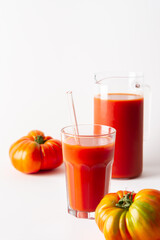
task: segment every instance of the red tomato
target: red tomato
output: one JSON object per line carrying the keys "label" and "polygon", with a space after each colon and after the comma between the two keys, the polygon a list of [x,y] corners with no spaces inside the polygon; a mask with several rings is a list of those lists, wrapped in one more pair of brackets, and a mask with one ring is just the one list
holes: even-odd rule
{"label": "red tomato", "polygon": [[106,195],[101,201],[97,207],[95,213],[95,219],[97,224],[100,229],[104,234],[105,238],[108,240],[160,240],[160,191],[153,189],[145,189],[138,192],[137,194],[125,191],[119,191],[116,193],[111,193]]}
{"label": "red tomato", "polygon": [[36,130],[29,132],[28,136],[23,137],[17,141],[10,147],[9,154],[11,160],[14,167],[18,170],[25,173],[34,173],[39,171],[40,170],[49,170],[55,168],[56,168],[62,164],[62,146],[60,141],[48,136],[45,137],[44,133],[40,131]]}

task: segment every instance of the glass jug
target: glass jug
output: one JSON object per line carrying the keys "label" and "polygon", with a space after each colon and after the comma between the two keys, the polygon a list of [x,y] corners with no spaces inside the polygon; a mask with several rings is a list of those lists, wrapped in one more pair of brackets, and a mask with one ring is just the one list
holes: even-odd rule
{"label": "glass jug", "polygon": [[143,74],[130,72],[126,74],[110,73],[103,73],[95,74],[95,84],[94,107],[94,123],[97,124],[107,125],[112,127],[116,129],[117,133],[116,138],[115,150],[115,154],[113,166],[112,171],[112,178],[131,178],[138,177],[142,173],[143,165],[143,138],[147,139],[149,135],[150,107],[150,88],[148,85],[144,85]]}

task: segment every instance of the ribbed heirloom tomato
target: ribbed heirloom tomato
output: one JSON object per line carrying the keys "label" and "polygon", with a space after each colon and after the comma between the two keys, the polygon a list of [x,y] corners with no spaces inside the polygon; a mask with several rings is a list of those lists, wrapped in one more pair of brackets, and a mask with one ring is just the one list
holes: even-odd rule
{"label": "ribbed heirloom tomato", "polygon": [[116,193],[111,193],[106,195],[101,201],[97,207],[95,213],[95,219],[97,224],[99,228],[104,234],[105,238],[108,240],[160,240],[160,191],[152,189],[145,189],[140,191],[136,194],[131,192],[125,191],[119,191]]}
{"label": "ribbed heirloom tomato", "polygon": [[55,168],[61,165],[62,163],[62,146],[60,141],[53,138],[49,136],[45,136],[43,132],[36,130],[29,132],[28,136],[23,137],[17,141],[10,147],[9,154],[11,160],[14,167],[18,170],[25,173],[34,173],[39,171],[40,170],[47,170]]}

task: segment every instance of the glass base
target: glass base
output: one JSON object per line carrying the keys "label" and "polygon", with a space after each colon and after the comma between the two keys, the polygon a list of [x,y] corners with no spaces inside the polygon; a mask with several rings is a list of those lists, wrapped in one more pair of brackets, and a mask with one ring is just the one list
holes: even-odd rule
{"label": "glass base", "polygon": [[68,213],[78,218],[91,219],[95,219],[95,212],[91,212],[81,211],[75,210],[69,207],[68,208]]}

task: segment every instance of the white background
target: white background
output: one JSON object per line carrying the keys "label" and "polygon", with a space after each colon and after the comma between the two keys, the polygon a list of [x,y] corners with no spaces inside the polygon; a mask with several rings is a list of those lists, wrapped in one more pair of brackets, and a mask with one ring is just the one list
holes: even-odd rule
{"label": "white background", "polygon": [[9,147],[13,142],[33,129],[38,129],[55,138],[60,138],[60,129],[70,123],[67,106],[66,90],[73,90],[79,124],[93,122],[93,73],[104,71],[143,71],[145,75],[145,81],[152,86],[152,93],[151,135],[149,141],[144,144],[144,172],[140,178],[132,180],[111,180],[111,191],[125,189],[138,191],[143,188],[151,187],[160,189],[160,126],[160,89],[160,0],[80,0],[26,0],[0,0],[0,119],[0,211],[0,240],[7,240],[39,240],[44,239],[48,240],[81,239],[103,239],[103,235],[101,234],[93,221],[79,220],[67,214],[66,209],[66,198],[64,172],[63,166],[55,171],[43,174],[33,175],[25,175],[15,170],[11,165],[8,155]]}

